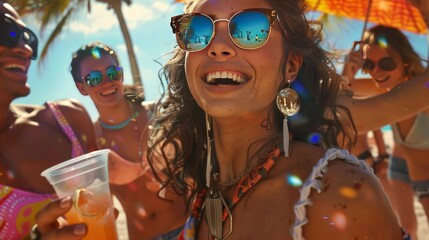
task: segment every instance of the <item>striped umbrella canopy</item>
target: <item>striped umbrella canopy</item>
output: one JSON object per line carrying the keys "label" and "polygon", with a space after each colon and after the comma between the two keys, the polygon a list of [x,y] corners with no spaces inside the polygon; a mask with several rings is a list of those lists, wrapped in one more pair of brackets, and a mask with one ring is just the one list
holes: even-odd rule
{"label": "striped umbrella canopy", "polygon": [[406,0],[304,0],[306,1],[310,11],[316,11],[329,14],[350,18],[364,21],[364,26],[363,30],[365,30],[368,22],[394,27],[413,33],[422,34],[427,32],[425,23],[419,11]]}

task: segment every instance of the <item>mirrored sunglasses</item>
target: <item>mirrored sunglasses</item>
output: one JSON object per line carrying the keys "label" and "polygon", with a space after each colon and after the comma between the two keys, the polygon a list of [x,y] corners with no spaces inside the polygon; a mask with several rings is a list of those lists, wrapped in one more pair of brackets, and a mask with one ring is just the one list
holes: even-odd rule
{"label": "mirrored sunglasses", "polygon": [[230,19],[214,19],[207,15],[198,13],[184,14],[172,17],[170,24],[174,34],[175,32],[177,43],[181,49],[190,52],[199,51],[207,47],[215,35],[215,23],[223,21],[228,22],[228,30],[230,38],[236,46],[242,49],[256,49],[262,47],[267,41],[270,35],[272,26],[277,17],[275,10],[265,9],[249,9],[235,13]]}
{"label": "mirrored sunglasses", "polygon": [[4,13],[0,13],[0,45],[8,47],[16,47],[21,39],[25,44],[29,45],[33,52],[31,59],[34,60],[37,58],[38,50],[38,40],[36,35],[29,29],[25,27],[20,26],[15,20]]}
{"label": "mirrored sunglasses", "polygon": [[[105,75],[109,81],[116,81],[123,80],[123,68],[119,66],[108,66],[105,71]],[[99,71],[90,71],[85,77],[85,81],[88,86],[93,87],[94,87],[102,83],[103,79],[103,72]]]}
{"label": "mirrored sunglasses", "polygon": [[362,67],[362,70],[366,72],[374,70],[375,67],[378,63],[379,68],[384,71],[391,71],[393,70],[398,66],[392,57],[385,57],[381,59],[376,63],[373,61],[368,59],[364,59]]}

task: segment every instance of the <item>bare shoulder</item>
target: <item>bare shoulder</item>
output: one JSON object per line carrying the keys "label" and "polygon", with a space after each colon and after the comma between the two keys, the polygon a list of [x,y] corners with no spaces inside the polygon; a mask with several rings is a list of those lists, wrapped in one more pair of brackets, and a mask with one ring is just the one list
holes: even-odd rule
{"label": "bare shoulder", "polygon": [[[95,132],[93,123],[86,109],[81,102],[75,99],[71,98],[67,99],[58,100],[54,102],[63,115],[68,122],[78,138],[81,138],[83,142],[85,142],[86,147],[89,151],[97,149],[95,142]],[[45,102],[45,107],[47,104]]]}
{"label": "bare shoulder", "polygon": [[64,99],[58,100],[54,102],[60,109],[64,111],[68,111],[72,112],[74,111],[79,112],[83,112],[81,111],[87,112],[85,108],[82,103],[78,101],[79,100],[72,98],[68,98],[70,99]]}
{"label": "bare shoulder", "polygon": [[330,161],[327,171],[323,176],[319,178],[323,186],[320,193],[313,191],[310,195],[310,200],[312,203],[307,209],[308,224],[304,228],[304,236],[309,239],[401,239],[401,231],[388,199],[377,178],[369,171],[358,166],[346,162],[340,159]]}
{"label": "bare shoulder", "polygon": [[[79,126],[87,128],[89,126],[93,127],[93,124],[87,111],[83,104],[78,101],[78,100],[70,98],[71,99],[66,99],[58,100],[54,102],[55,104],[70,124],[71,126],[75,128]],[[45,106],[49,105],[45,102]],[[48,109],[48,107],[45,108]]]}

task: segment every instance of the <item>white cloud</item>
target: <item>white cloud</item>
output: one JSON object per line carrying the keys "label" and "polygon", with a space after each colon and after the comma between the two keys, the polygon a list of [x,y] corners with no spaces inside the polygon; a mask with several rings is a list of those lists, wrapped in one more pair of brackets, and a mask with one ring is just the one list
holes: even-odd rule
{"label": "white cloud", "polygon": [[[93,34],[102,31],[107,31],[119,26],[117,18],[112,9],[107,9],[106,4],[93,2],[91,13],[82,12],[82,18],[78,21],[74,21],[69,24],[69,29],[73,32],[86,34],[84,35]],[[124,4],[122,8],[123,14],[129,30],[135,29],[140,24],[151,21],[157,18],[157,13],[168,11],[169,7],[166,2],[157,1],[150,7],[140,4],[134,3],[129,6]]]}
{"label": "white cloud", "polygon": [[129,6],[124,6],[123,8],[123,12],[127,25],[129,29],[133,29],[137,27],[140,23],[142,23],[154,20],[156,15],[153,9],[147,7],[141,4],[138,4],[134,3]]}
{"label": "white cloud", "polygon": [[92,4],[91,13],[82,12],[83,19],[79,19],[79,21],[70,22],[69,27],[72,32],[82,33],[86,35],[91,34],[102,31],[108,31],[113,27],[119,25],[116,17],[111,9],[109,10],[107,9],[105,4]]}
{"label": "white cloud", "polygon": [[160,12],[164,13],[169,11],[171,8],[171,3],[168,3],[164,1],[154,1],[152,5],[152,7]]}
{"label": "white cloud", "polygon": [[[87,13],[85,7],[81,13],[81,18],[69,23],[70,31],[87,35],[97,33],[103,31],[108,31],[119,26],[117,18],[112,9],[107,9],[106,4],[104,3],[93,2],[92,6],[91,13]],[[122,9],[127,26],[129,30],[133,30],[143,23],[153,21],[167,13],[173,11],[177,6],[171,5],[172,0],[157,0],[150,3],[136,3],[134,2],[130,5],[123,4]]]}
{"label": "white cloud", "polygon": [[[124,44],[120,44],[116,46],[116,49],[126,54],[127,54],[127,52],[126,45]],[[140,54],[140,48],[136,45],[133,46],[134,52],[136,55],[139,54]]]}

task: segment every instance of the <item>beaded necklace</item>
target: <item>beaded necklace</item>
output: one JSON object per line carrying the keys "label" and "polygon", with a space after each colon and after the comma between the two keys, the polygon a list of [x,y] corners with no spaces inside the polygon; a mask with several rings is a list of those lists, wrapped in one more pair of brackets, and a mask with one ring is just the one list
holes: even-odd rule
{"label": "beaded necklace", "polygon": [[131,121],[135,121],[139,115],[139,113],[138,111],[134,111],[134,109],[131,103],[128,103],[132,112],[131,116],[127,119],[124,121],[118,124],[112,125],[106,123],[101,120],[100,118],[98,119],[100,126],[106,129],[112,130],[116,130],[121,129],[127,126]]}
{"label": "beaded necklace", "polygon": [[129,117],[129,118],[122,122],[118,124],[114,125],[109,125],[105,123],[99,119],[99,122],[102,127],[106,129],[112,130],[116,130],[121,129],[128,125],[131,122],[132,118],[133,117]]}
{"label": "beaded necklace", "polygon": [[128,101],[127,102],[132,112],[131,116],[129,118],[122,122],[118,124],[114,125],[109,125],[105,123],[99,118],[98,121],[101,127],[110,130],[118,130],[128,126],[129,123],[133,122],[133,125],[134,135],[136,139],[137,143],[138,155],[140,161],[142,157],[142,155],[141,136],[137,122],[140,112],[135,110],[133,105],[134,104]]}
{"label": "beaded necklace", "polygon": [[[232,200],[227,203],[229,209],[232,210],[235,205],[239,203],[239,202],[245,195],[248,192],[264,178],[276,163],[279,156],[280,156],[281,152],[280,148],[277,145],[273,150],[268,153],[264,161],[259,165],[254,168],[245,176],[241,179],[238,185],[235,189],[233,195]],[[206,187],[203,187],[197,195],[192,207],[192,211],[190,216],[186,222],[183,230],[179,236],[178,240],[192,239],[196,239],[197,231],[199,225],[202,220],[204,204],[208,190],[210,190]],[[224,208],[222,218],[222,222],[225,222],[229,214],[228,209]]]}

